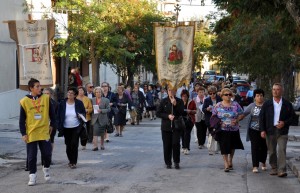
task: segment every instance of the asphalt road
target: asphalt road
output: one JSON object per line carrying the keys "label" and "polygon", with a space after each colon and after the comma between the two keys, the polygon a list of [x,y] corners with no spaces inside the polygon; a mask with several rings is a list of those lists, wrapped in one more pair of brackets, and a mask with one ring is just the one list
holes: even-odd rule
{"label": "asphalt road", "polygon": [[111,136],[111,142],[106,144],[106,149],[102,151],[92,152],[92,144],[88,144],[86,151],[79,149],[78,169],[70,169],[67,165],[67,160],[63,138],[56,138],[53,159],[54,164],[51,168],[51,181],[46,183],[44,180],[39,158],[38,160],[37,185],[32,187],[27,186],[28,180],[28,172],[24,172],[25,146],[21,140],[18,131],[5,130],[1,130],[0,135],[0,153],[1,157],[0,166],[0,193],[38,193],[42,192],[47,193],[56,193],[60,192],[69,193],[88,193],[92,192],[115,193],[234,193],[263,193],[261,192],[270,193],[284,192],[291,193],[299,193],[300,186],[299,182],[293,174],[288,170],[288,178],[279,178],[276,176],[269,176],[268,171],[255,174],[252,173],[252,167],[250,149],[250,144],[245,141],[245,129],[241,128],[241,134],[245,148],[245,150],[237,150],[233,164],[235,169],[227,174],[223,170],[223,162],[220,154],[209,156],[207,149],[198,149],[193,137],[192,138],[190,155],[181,155],[181,170],[170,169],[166,169],[163,161],[162,144],[160,129],[160,119],[154,121],[144,120],[140,126],[127,126],[124,133],[124,137],[115,137]]}

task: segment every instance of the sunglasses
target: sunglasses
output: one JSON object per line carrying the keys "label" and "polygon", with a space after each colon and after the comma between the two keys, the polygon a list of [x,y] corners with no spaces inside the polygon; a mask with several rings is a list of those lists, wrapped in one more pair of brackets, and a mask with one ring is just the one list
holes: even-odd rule
{"label": "sunglasses", "polygon": [[228,93],[224,94],[222,95],[224,96],[232,96],[232,94]]}
{"label": "sunglasses", "polygon": [[89,86],[89,88],[94,88],[94,86]]}
{"label": "sunglasses", "polygon": [[217,93],[213,92],[209,92],[209,95],[215,95]]}

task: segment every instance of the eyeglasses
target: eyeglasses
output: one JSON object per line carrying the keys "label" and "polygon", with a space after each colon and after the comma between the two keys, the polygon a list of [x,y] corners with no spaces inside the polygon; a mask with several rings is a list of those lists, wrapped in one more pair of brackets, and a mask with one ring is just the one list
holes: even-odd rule
{"label": "eyeglasses", "polygon": [[232,94],[228,93],[224,94],[222,95],[224,96],[232,96]]}
{"label": "eyeglasses", "polygon": [[215,95],[217,93],[213,92],[209,92],[209,95]]}
{"label": "eyeglasses", "polygon": [[89,88],[94,88],[94,86],[89,86]]}

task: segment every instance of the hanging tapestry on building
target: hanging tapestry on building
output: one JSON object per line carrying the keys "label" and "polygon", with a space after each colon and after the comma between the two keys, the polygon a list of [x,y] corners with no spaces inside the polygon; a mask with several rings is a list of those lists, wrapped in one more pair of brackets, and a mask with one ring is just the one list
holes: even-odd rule
{"label": "hanging tapestry on building", "polygon": [[9,21],[10,37],[16,41],[18,50],[19,72],[19,81],[20,85],[27,85],[30,78],[34,78],[39,80],[41,85],[53,85],[52,73],[50,55],[49,41],[53,38],[54,34],[54,20],[34,20],[30,21]]}

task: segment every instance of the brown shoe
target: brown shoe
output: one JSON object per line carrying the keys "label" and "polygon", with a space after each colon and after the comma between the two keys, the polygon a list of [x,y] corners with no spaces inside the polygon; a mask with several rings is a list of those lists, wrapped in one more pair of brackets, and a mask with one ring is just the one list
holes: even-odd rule
{"label": "brown shoe", "polygon": [[280,172],[279,174],[278,172],[278,177],[286,177],[287,175],[287,173],[285,172]]}
{"label": "brown shoe", "polygon": [[277,169],[271,169],[270,175],[277,175],[278,174]]}

